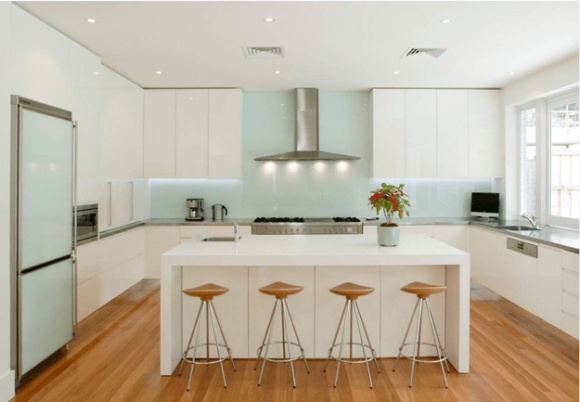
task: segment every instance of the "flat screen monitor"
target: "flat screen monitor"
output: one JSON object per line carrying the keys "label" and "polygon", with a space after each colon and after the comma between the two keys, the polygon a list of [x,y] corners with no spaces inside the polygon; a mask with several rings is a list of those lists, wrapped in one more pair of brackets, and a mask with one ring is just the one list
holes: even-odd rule
{"label": "flat screen monitor", "polygon": [[488,217],[499,217],[499,193],[479,193],[473,192],[471,200],[471,216]]}

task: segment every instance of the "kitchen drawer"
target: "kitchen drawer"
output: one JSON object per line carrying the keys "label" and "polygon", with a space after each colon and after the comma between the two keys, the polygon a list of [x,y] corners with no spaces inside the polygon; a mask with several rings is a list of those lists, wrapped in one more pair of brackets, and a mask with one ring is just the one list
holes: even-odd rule
{"label": "kitchen drawer", "polygon": [[561,315],[562,322],[561,327],[562,330],[577,339],[579,338],[579,320],[571,315],[563,311]]}
{"label": "kitchen drawer", "polygon": [[579,297],[568,292],[563,290],[562,297],[562,310],[571,314],[578,318],[579,316]]}
{"label": "kitchen drawer", "polygon": [[562,288],[565,290],[577,295],[579,294],[579,274],[575,272],[563,268],[562,273]]}
{"label": "kitchen drawer", "polygon": [[567,269],[573,271],[578,272],[580,271],[579,266],[579,255],[577,254],[567,252],[563,252],[562,261],[562,266]]}

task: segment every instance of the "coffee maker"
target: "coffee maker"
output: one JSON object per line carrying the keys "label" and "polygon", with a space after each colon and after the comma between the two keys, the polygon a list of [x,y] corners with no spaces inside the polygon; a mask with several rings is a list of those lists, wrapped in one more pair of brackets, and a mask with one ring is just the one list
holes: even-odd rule
{"label": "coffee maker", "polygon": [[204,220],[204,198],[193,198],[186,200],[186,204],[189,211],[186,220],[189,221],[200,221]]}

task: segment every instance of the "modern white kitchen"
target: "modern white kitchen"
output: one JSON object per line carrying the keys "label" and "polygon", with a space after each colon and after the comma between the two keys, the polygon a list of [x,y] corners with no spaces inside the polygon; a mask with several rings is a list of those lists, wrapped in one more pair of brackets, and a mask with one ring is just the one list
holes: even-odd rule
{"label": "modern white kitchen", "polygon": [[294,400],[355,401],[579,401],[580,235],[579,2],[193,2],[0,2],[0,116],[0,227],[0,401],[277,401]]}

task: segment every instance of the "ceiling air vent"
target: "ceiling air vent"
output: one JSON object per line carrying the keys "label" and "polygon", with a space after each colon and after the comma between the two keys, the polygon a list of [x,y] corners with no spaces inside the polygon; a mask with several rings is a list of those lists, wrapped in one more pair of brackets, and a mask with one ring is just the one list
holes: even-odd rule
{"label": "ceiling air vent", "polygon": [[255,47],[243,47],[244,55],[245,53],[246,58],[251,59],[265,59],[280,58],[284,58],[284,47]]}
{"label": "ceiling air vent", "polygon": [[448,49],[444,48],[408,48],[401,57],[402,58],[420,55],[421,54],[425,54],[430,56],[434,58],[438,58]]}

